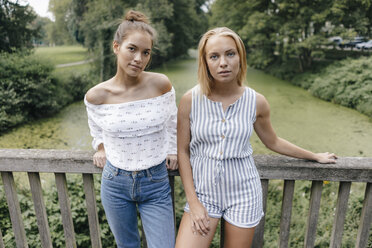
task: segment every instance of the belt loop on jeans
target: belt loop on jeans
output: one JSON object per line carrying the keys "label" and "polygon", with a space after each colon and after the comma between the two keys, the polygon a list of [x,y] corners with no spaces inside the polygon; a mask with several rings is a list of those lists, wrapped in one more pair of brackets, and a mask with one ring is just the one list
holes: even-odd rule
{"label": "belt loop on jeans", "polygon": [[150,169],[146,169],[145,172],[146,172],[146,176],[149,178],[151,178],[152,174],[151,176],[151,172]]}

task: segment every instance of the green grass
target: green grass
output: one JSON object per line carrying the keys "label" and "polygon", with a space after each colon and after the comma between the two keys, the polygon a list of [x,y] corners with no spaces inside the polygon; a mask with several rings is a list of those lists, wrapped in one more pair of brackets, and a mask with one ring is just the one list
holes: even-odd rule
{"label": "green grass", "polygon": [[81,46],[57,46],[55,47],[42,47],[36,48],[35,53],[37,55],[42,59],[46,59],[50,61],[55,65],[76,62],[85,60],[88,58],[88,54],[87,49]]}
{"label": "green grass", "polygon": [[81,74],[88,73],[91,67],[92,66],[88,63],[86,64],[85,64],[73,66],[58,68],[55,69],[53,73],[57,78],[66,79],[71,75],[74,74]]}

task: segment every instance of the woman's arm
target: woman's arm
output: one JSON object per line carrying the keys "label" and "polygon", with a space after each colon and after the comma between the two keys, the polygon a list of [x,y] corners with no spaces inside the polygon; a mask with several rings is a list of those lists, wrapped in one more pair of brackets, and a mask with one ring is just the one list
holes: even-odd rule
{"label": "woman's arm", "polygon": [[291,143],[286,140],[281,138],[276,135],[272,127],[270,119],[270,109],[269,104],[263,95],[256,93],[256,121],[254,125],[254,128],[258,136],[267,148],[278,153],[289,156],[299,158],[312,160],[316,161],[320,163],[335,163],[336,155],[332,153],[314,153],[299,147]]}
{"label": "woman's arm", "polygon": [[92,144],[93,148],[97,152],[93,156],[93,164],[102,169],[106,163],[106,156],[103,141],[103,134],[102,136],[103,131],[101,127],[95,122],[93,117],[95,109],[95,105],[99,105],[103,102],[106,95],[104,90],[100,86],[96,86],[89,90],[86,95],[85,100],[86,107],[88,118],[88,127],[89,125],[91,135],[93,138]]}
{"label": "woman's arm", "polygon": [[168,119],[166,122],[166,128],[168,136],[168,155],[166,160],[167,168],[171,170],[175,170],[178,169],[177,156],[177,107],[175,98],[175,94],[176,93],[172,94],[172,99],[170,99],[169,108],[169,112],[170,114]]}
{"label": "woman's arm", "polygon": [[106,156],[104,146],[102,142],[98,147],[97,151],[93,156],[93,162],[97,167],[102,168],[105,166],[106,162]]}
{"label": "woman's arm", "polygon": [[178,112],[177,129],[177,142],[178,158],[179,170],[182,182],[185,190],[186,198],[190,208],[190,214],[193,232],[198,231],[202,235],[209,233],[209,218],[208,214],[206,210],[197,197],[194,186],[192,171],[190,161],[190,156],[189,145],[191,140],[190,127],[190,116],[192,97],[191,92],[189,92],[184,95],[180,101]]}

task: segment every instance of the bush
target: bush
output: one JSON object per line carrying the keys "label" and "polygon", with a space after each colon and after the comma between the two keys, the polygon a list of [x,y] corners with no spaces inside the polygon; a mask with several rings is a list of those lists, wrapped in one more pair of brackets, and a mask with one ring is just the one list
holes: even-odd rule
{"label": "bush", "polygon": [[0,53],[0,132],[6,131],[10,128],[22,123],[38,118],[52,115],[68,104],[74,101],[83,99],[83,96],[88,88],[92,85],[92,80],[89,74],[76,74],[72,75],[65,80],[60,79],[53,75],[54,66],[49,63],[40,59],[32,54],[19,52],[11,54],[5,53]]}
{"label": "bush", "polygon": [[[67,181],[71,209],[74,226],[76,243],[78,247],[91,247],[88,220],[83,185],[82,177],[77,175],[69,175]],[[58,199],[58,195],[56,187],[52,187],[44,191],[44,197],[53,246],[54,247],[66,247],[63,228]],[[19,189],[18,196],[27,239],[30,248],[35,247],[41,247],[40,238],[33,204],[30,191],[27,189]],[[0,224],[5,247],[16,247],[14,235],[11,226],[10,218],[3,187],[0,183]],[[114,238],[109,228],[100,199],[99,191],[100,185],[98,174],[95,181],[95,187],[97,199],[98,216],[100,225],[102,244],[103,247],[115,247]]]}
{"label": "bush", "polygon": [[372,57],[361,57],[356,59],[349,58],[331,63],[328,61],[317,61],[311,70],[301,73],[297,69],[296,60],[290,60],[283,64],[276,63],[266,68],[266,71],[273,75],[286,80],[290,80],[293,84],[308,90],[314,95],[324,100],[329,101],[351,108],[353,108],[366,115],[372,118]]}
{"label": "bush", "polygon": [[351,108],[353,108],[371,117],[372,117],[372,57],[364,57],[357,59],[346,59],[339,62],[336,62],[326,67],[319,72],[308,77],[308,74],[303,74],[296,78],[296,82],[301,82],[300,85],[308,89],[314,95],[324,100],[329,101]]}

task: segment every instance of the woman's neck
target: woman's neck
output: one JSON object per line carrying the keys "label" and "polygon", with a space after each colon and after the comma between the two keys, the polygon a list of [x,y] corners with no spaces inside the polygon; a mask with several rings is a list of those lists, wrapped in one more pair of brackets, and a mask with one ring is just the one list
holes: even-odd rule
{"label": "woman's neck", "polygon": [[132,77],[119,70],[118,70],[116,74],[113,78],[114,82],[119,85],[123,87],[128,88],[134,87],[140,84],[142,76],[142,73],[141,73],[136,77]]}
{"label": "woman's neck", "polygon": [[237,82],[225,83],[214,82],[211,86],[211,94],[219,95],[222,96],[226,96],[230,95],[235,94],[241,91],[242,86],[239,86]]}

